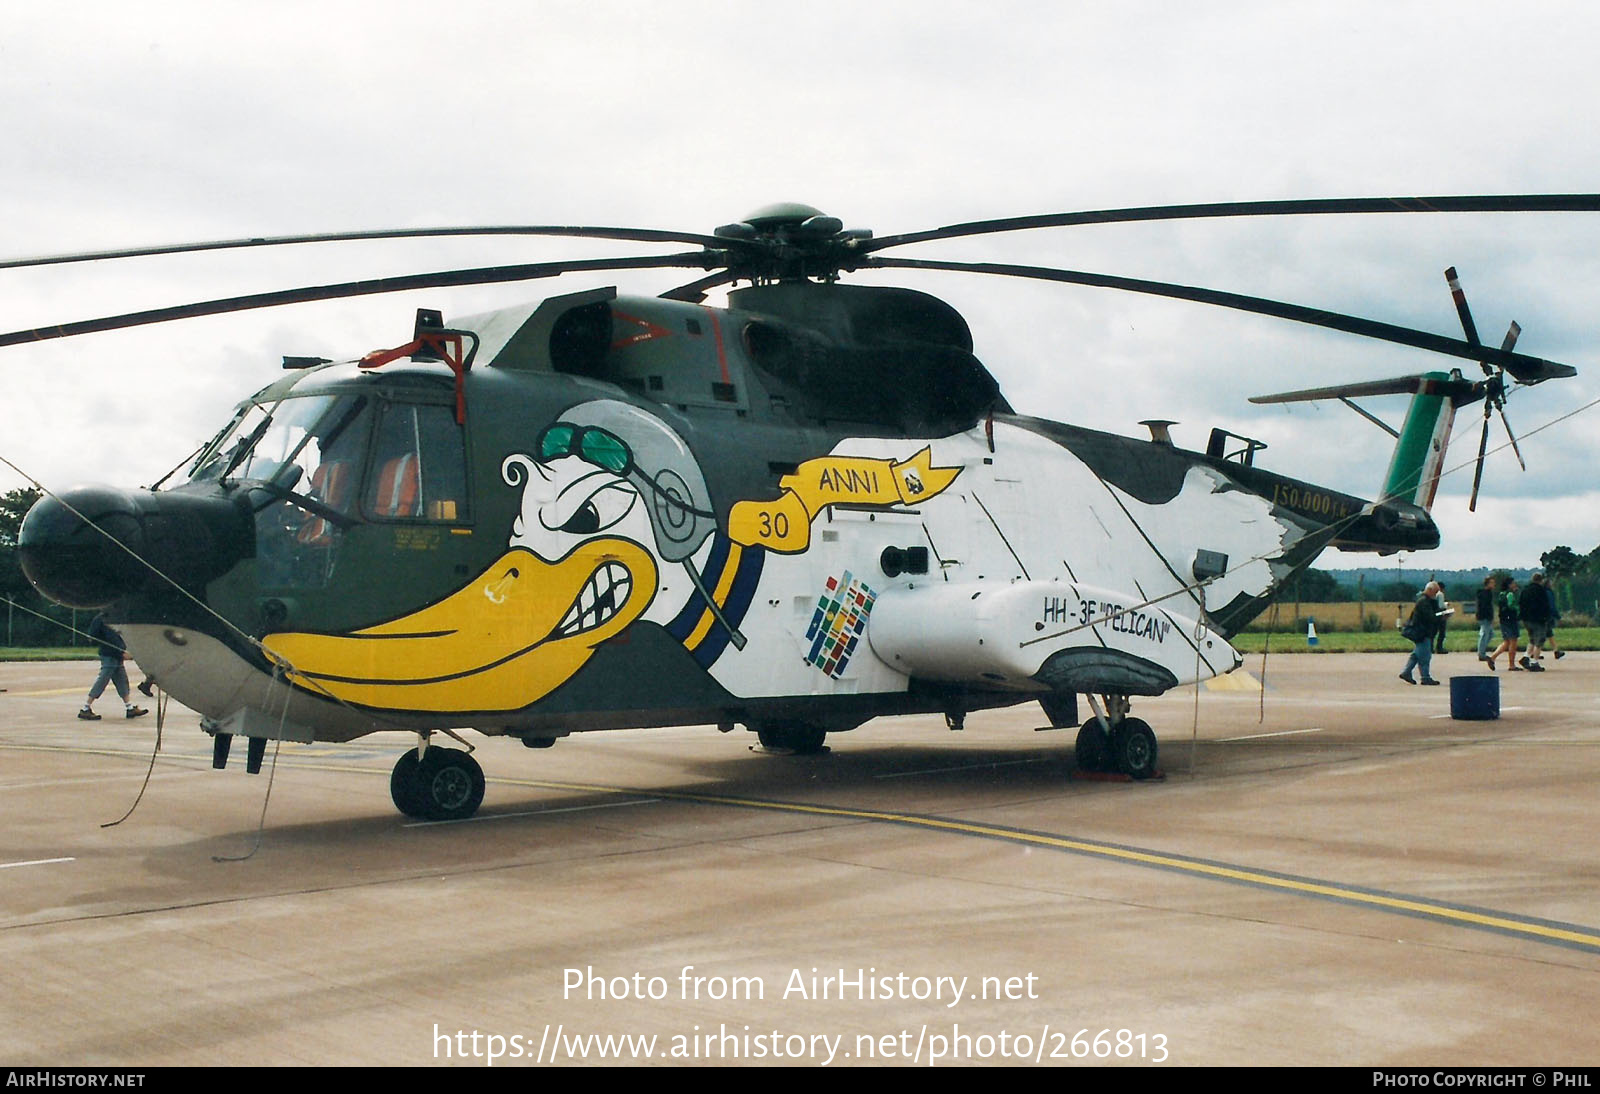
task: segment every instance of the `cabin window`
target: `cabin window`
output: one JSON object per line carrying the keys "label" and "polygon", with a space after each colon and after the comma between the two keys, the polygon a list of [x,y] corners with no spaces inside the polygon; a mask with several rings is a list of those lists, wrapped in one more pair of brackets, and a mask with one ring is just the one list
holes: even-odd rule
{"label": "cabin window", "polygon": [[361,507],[367,516],[380,520],[455,522],[468,520],[467,476],[464,434],[451,408],[443,405],[390,403],[383,406],[375,431],[372,457]]}

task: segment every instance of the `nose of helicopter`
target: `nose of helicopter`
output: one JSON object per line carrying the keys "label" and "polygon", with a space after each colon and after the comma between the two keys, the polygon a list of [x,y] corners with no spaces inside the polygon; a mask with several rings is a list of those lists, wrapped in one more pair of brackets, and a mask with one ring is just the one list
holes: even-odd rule
{"label": "nose of helicopter", "polygon": [[105,486],[77,487],[59,496],[46,496],[34,505],[23,521],[18,536],[19,561],[25,574],[44,595],[61,604],[82,608],[100,608],[142,584],[146,570],[133,555],[143,552],[143,529],[136,501],[128,492]]}
{"label": "nose of helicopter", "polygon": [[43,595],[61,604],[79,608],[102,608],[121,598],[170,581],[186,586],[219,575],[250,551],[249,518],[221,495],[186,495],[173,492],[129,491],[107,486],[84,486],[41,499],[27,514],[18,533],[18,557],[24,573]]}

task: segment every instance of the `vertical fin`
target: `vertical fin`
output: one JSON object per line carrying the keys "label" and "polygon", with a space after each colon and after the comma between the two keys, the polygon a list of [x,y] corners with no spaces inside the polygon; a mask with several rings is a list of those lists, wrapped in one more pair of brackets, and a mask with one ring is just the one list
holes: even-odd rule
{"label": "vertical fin", "polygon": [[1442,372],[1433,372],[1421,375],[1399,434],[1384,482],[1382,495],[1384,499],[1410,502],[1429,510],[1435,498],[1456,410],[1456,402],[1450,390],[1452,375]]}
{"label": "vertical fin", "polygon": [[[1437,371],[1385,380],[1360,382],[1253,397],[1251,403],[1268,404],[1338,399],[1397,437],[1380,500],[1408,502],[1429,510],[1435,498],[1457,408],[1484,398],[1484,382],[1476,384],[1464,379],[1458,371]],[[1412,398],[1403,426],[1398,433],[1350,402],[1352,397],[1412,393]]]}

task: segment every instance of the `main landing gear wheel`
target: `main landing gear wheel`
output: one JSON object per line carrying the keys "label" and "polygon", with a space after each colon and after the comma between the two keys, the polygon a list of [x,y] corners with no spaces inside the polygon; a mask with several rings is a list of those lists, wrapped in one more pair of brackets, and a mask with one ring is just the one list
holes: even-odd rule
{"label": "main landing gear wheel", "polygon": [[1107,770],[1111,752],[1109,737],[1096,718],[1091,718],[1081,726],[1077,735],[1075,747],[1075,761],[1077,769],[1081,771],[1096,772]]}
{"label": "main landing gear wheel", "polygon": [[397,808],[406,815],[425,820],[459,820],[472,816],[481,804],[485,790],[485,779],[480,765],[471,755],[458,749],[431,747],[419,761],[415,750],[409,750],[398,759],[391,776],[391,795]]}
{"label": "main landing gear wheel", "polygon": [[763,748],[775,750],[785,750],[801,756],[822,753],[827,731],[818,727],[802,723],[767,723],[756,728],[758,739]]}
{"label": "main landing gear wheel", "polygon": [[392,800],[399,811],[405,815],[416,818],[422,818],[420,797],[417,786],[419,761],[415,749],[408,749],[397,761],[391,773],[390,787]]}
{"label": "main landing gear wheel", "polygon": [[1117,728],[1111,740],[1111,756],[1115,769],[1137,780],[1149,779],[1156,774],[1158,747],[1155,735],[1147,723],[1137,718],[1125,718]]}

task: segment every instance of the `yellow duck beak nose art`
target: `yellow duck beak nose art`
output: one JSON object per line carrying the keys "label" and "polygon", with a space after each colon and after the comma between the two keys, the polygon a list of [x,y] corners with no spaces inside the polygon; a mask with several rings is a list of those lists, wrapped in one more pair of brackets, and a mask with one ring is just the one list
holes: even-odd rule
{"label": "yellow duck beak nose art", "polygon": [[585,543],[554,564],[544,561],[531,551],[513,547],[470,584],[438,602],[410,615],[346,635],[283,633],[266,639],[268,649],[291,666],[290,678],[303,687],[358,705],[377,708],[454,712],[514,709],[538,700],[579,671],[598,645],[622,631],[644,611],[655,588],[657,569],[647,549],[624,539],[602,538]]}

